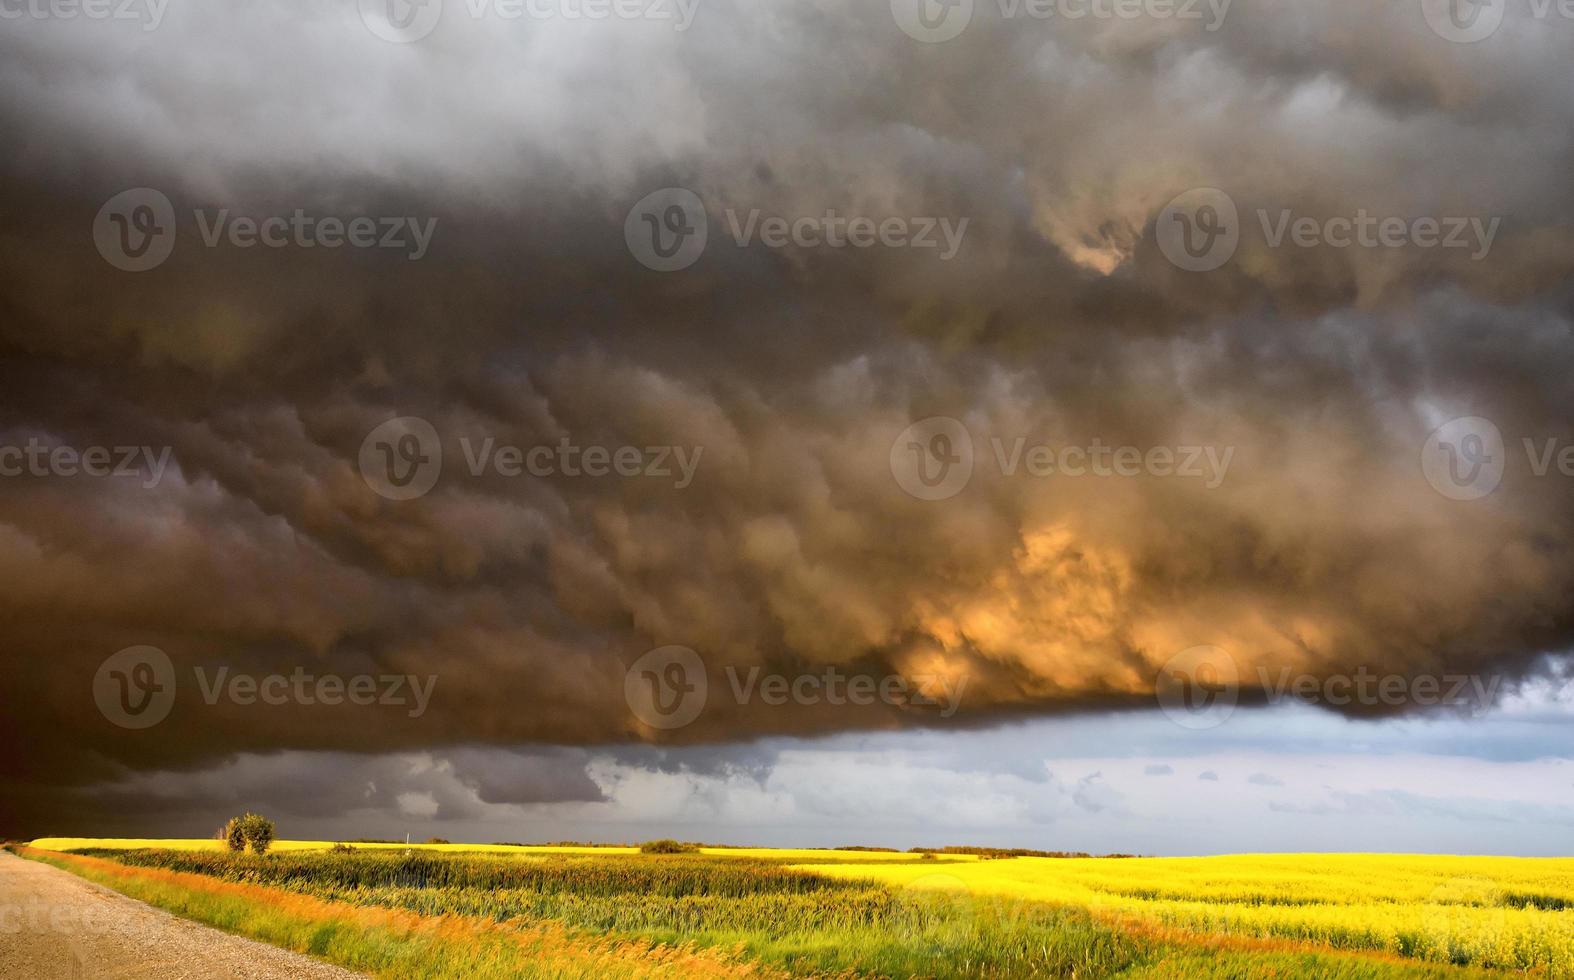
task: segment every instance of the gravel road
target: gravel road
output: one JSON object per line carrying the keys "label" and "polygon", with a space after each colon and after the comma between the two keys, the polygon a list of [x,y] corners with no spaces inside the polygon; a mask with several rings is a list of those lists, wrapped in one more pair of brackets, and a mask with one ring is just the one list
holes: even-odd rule
{"label": "gravel road", "polygon": [[55,868],[0,851],[0,979],[14,980],[97,980],[101,978],[144,978],[151,980],[194,980],[198,978],[232,978],[236,980],[351,980],[360,975],[293,953],[187,921]]}

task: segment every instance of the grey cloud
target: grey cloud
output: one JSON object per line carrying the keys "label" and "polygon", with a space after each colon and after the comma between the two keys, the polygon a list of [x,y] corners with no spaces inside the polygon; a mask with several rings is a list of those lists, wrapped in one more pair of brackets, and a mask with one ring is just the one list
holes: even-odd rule
{"label": "grey cloud", "polygon": [[1331,790],[1326,801],[1303,803],[1274,801],[1270,803],[1270,809],[1280,812],[1326,817],[1393,818],[1408,820],[1454,820],[1470,822],[1503,823],[1532,821],[1559,824],[1574,824],[1574,807],[1519,801],[1462,796],[1433,796],[1393,789],[1360,792]]}
{"label": "grey cloud", "polygon": [[[1570,332],[1567,58],[1550,34],[1517,29],[1476,48],[1440,43],[1417,14],[1343,1],[1237,10],[1217,33],[1149,23],[1091,24],[1063,31],[981,17],[957,43],[932,49],[901,35],[884,5],[707,4],[686,32],[633,23],[496,25],[456,19],[407,49],[370,37],[349,5],[268,5],[225,3],[173,7],[157,31],[91,31],[63,21],[0,37],[0,121],[20,149],[0,166],[9,234],[0,238],[0,434],[70,444],[170,446],[174,462],[159,487],[31,478],[7,480],[0,518],[6,657],[29,691],[0,718],[0,738],[37,748],[0,763],[25,826],[62,818],[61,793],[132,772],[190,772],[241,752],[435,753],[524,744],[602,747],[651,738],[624,701],[622,667],[651,647],[678,642],[702,653],[718,693],[728,666],[967,677],[954,720],[916,705],[734,705],[718,695],[675,742],[1001,722],[1040,714],[1151,705],[1156,669],[1181,648],[1217,643],[1241,661],[1246,706],[1261,702],[1255,667],[1537,676],[1574,637],[1567,487],[1513,468],[1493,498],[1470,508],[1432,492],[1415,465],[1429,429],[1453,415],[1488,415],[1509,439],[1565,434],[1574,396],[1562,366]],[[146,642],[192,666],[435,675],[427,714],[206,706],[186,686],[167,722],[132,739],[99,715],[87,693],[104,656]],[[193,208],[409,216],[438,220],[428,255],[201,247]],[[965,246],[946,264],[909,249],[737,249],[722,232],[728,209],[970,218]],[[1256,208],[1315,216],[1469,214],[1503,218],[1491,254],[1476,263],[1442,251],[1268,248],[1251,228]],[[1228,479],[1211,491],[1179,480],[1020,479],[990,471],[993,436],[1067,445],[1214,445],[1235,451]],[[703,446],[694,484],[466,475],[460,437],[509,443]],[[1169,266],[1153,243],[1156,215],[1182,189],[1223,187],[1249,221],[1237,258],[1215,274],[1189,275]],[[659,185],[691,186],[707,203],[713,238],[692,270],[664,276],[635,264],[622,241],[627,207]],[[177,206],[177,249],[164,267],[130,275],[103,263],[86,232],[105,199],[133,185],[161,188]],[[891,443],[910,422],[933,414],[958,418],[974,438],[979,471],[963,493],[945,503],[908,498],[890,475]],[[370,492],[355,464],[367,432],[395,414],[427,417],[443,436],[444,476],[429,496],[396,504]],[[421,788],[442,812],[563,795],[593,798],[572,752]],[[676,759],[619,748],[635,766],[770,776],[772,757]],[[1032,780],[1042,767],[1011,762],[1001,771]]]}
{"label": "grey cloud", "polygon": [[1096,813],[1107,811],[1118,811],[1121,807],[1124,799],[1123,795],[1106,781],[1099,771],[1077,780],[1071,797],[1078,808],[1089,812]]}

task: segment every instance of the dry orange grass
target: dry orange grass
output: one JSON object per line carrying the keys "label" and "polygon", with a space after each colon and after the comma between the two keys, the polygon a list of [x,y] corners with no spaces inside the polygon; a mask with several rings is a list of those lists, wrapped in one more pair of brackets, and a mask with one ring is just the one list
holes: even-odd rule
{"label": "dry orange grass", "polygon": [[161,885],[201,894],[236,900],[299,923],[342,925],[364,934],[382,933],[399,940],[426,939],[446,946],[479,949],[503,940],[536,975],[635,978],[707,977],[712,978],[778,978],[786,975],[743,960],[735,954],[691,947],[585,937],[550,922],[499,922],[460,916],[425,916],[402,910],[333,902],[268,887],[219,880],[208,876],[159,869],[130,867],[102,858],[21,848],[23,854],[89,872],[88,877],[111,885]]}

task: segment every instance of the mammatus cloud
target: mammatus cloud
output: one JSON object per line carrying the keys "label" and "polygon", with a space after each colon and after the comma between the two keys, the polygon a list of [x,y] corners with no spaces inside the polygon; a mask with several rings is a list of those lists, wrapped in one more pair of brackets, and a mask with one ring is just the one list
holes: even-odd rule
{"label": "mammatus cloud", "polygon": [[[647,649],[677,643],[700,652],[718,691],[729,668],[966,680],[954,717],[908,705],[739,704],[717,697],[674,741],[713,742],[1152,704],[1155,673],[1177,651],[1211,643],[1237,659],[1249,703],[1264,672],[1526,675],[1571,640],[1568,482],[1521,445],[1571,439],[1568,140],[1566,24],[1511,20],[1489,44],[1448,44],[1416,12],[1345,2],[1235,9],[1218,29],[1146,20],[1055,25],[980,14],[955,41],[925,46],[897,30],[884,6],[706,5],[686,31],[634,22],[501,24],[453,16],[411,46],[380,42],[346,6],[171,7],[155,31],[65,20],[7,24],[0,117],[19,149],[4,162],[0,444],[168,448],[172,461],[154,487],[135,480],[25,473],[0,480],[0,599],[8,664],[26,686],[0,714],[7,782],[46,802],[15,806],[30,824],[59,812],[72,785],[269,751],[410,753],[461,746],[604,745],[659,737],[628,708],[624,669]],[[738,247],[728,223],[748,214],[969,219],[954,259],[912,248]],[[205,702],[196,671],[436,678],[426,707]],[[426,251],[203,244],[214,221],[295,213],[413,219],[433,231]],[[489,445],[684,449],[692,480],[470,472]],[[1276,223],[1364,216],[1494,221],[1490,248],[1354,247],[1271,239]],[[672,184],[699,195],[712,232],[697,264],[672,274],[642,268],[624,245],[628,206]],[[105,657],[139,643],[166,651],[181,685],[166,721],[133,733],[109,723],[88,694]],[[104,262],[89,232],[104,201],[129,187],[155,187],[172,202],[177,246],[158,268],[131,274]],[[1461,415],[1491,419],[1511,456],[1492,495],[1465,501],[1435,491],[1419,465],[1429,432]],[[427,419],[441,440],[442,476],[425,496],[396,502],[372,492],[357,460],[369,432],[396,415]],[[1164,258],[1155,225],[1177,194],[1218,187],[1239,209],[1240,244],[1220,269],[1190,274]],[[945,500],[916,499],[892,474],[893,443],[915,420],[954,418],[973,447],[972,479]],[[1201,476],[1033,475],[1037,446],[1206,449]],[[1075,791],[1092,806],[1119,805],[1097,781]],[[441,811],[445,791],[413,787]]]}

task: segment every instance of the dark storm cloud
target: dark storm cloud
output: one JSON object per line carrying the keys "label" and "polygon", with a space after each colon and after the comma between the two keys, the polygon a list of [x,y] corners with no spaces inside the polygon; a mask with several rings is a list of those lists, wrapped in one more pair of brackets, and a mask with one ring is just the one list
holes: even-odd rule
{"label": "dark storm cloud", "polygon": [[587,771],[591,756],[579,749],[509,750],[462,748],[439,752],[359,756],[337,753],[240,754],[201,771],[117,772],[114,778],[84,786],[16,785],[14,819],[29,823],[42,834],[61,836],[141,836],[150,832],[175,837],[204,837],[238,811],[250,809],[272,814],[294,826],[352,815],[350,823],[416,817],[442,822],[477,818],[504,805],[602,802],[605,796]]}
{"label": "dark storm cloud", "polygon": [[[1418,472],[1426,433],[1455,415],[1489,416],[1508,441],[1572,437],[1569,351],[1569,24],[1515,19],[1486,44],[1446,44],[1406,5],[1263,3],[1233,10],[1220,30],[1150,21],[1056,24],[1002,20],[989,3],[955,42],[920,45],[897,30],[885,5],[708,3],[685,32],[643,22],[472,21],[452,8],[430,38],[393,46],[368,34],[351,4],[175,5],[152,32],[113,22],[11,21],[0,32],[0,123],[11,136],[0,197],[0,444],[170,447],[174,459],[161,482],[27,475],[0,480],[0,615],[13,677],[0,734],[26,749],[0,763],[29,826],[63,809],[74,785],[265,751],[403,752],[460,745],[592,744],[654,737],[624,701],[624,667],[650,647],[682,643],[706,658],[712,698],[682,741],[909,726],[939,720],[915,705],[735,704],[724,668],[968,678],[955,723],[1079,707],[1149,704],[1156,668],[1180,649],[1214,643],[1254,670],[1523,673],[1571,639],[1568,481],[1512,466],[1491,498],[1463,503],[1436,494]],[[738,249],[728,238],[728,211],[970,219],[954,260],[911,249]],[[293,213],[436,219],[429,251],[203,246],[194,208],[243,216]],[[1003,476],[990,438],[1056,445],[1214,446],[1234,452],[1223,481]],[[468,475],[462,438],[501,444],[702,447],[693,481]],[[1256,211],[1313,216],[1473,216],[1500,221],[1490,251],[1267,246]],[[204,703],[193,670],[436,677],[429,708]],[[626,209],[661,185],[690,187],[707,203],[711,242],[694,268],[664,275],[638,266],[622,242]],[[1154,221],[1173,196],[1196,185],[1227,190],[1246,226],[1235,258],[1206,276],[1174,269],[1154,243]],[[136,185],[162,189],[176,206],[177,249],[157,270],[125,274],[100,259],[88,230],[105,200]],[[443,438],[444,476],[428,496],[396,503],[371,493],[356,464],[368,432],[396,414],[427,418]],[[946,501],[913,500],[892,479],[890,447],[909,422],[953,416],[972,433],[979,470],[965,491]],[[103,658],[135,643],[166,650],[182,685],[169,719],[143,732],[115,728],[88,695]],[[483,802],[521,802],[525,774],[468,783]],[[770,767],[720,754],[714,766]]]}

